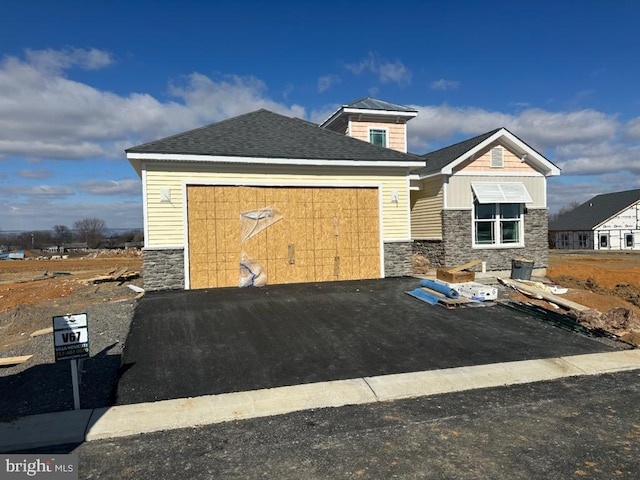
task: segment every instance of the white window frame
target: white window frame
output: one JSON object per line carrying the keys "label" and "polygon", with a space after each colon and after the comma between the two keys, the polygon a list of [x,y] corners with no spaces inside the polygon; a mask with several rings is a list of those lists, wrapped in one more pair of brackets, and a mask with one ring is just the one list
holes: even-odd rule
{"label": "white window frame", "polygon": [[369,143],[376,145],[372,142],[371,134],[372,136],[372,132],[384,132],[384,136],[385,144],[380,146],[383,146],[388,149],[389,141],[389,133],[388,128],[382,127],[368,127],[368,139]]}
{"label": "white window frame", "polygon": [[[509,248],[521,248],[525,246],[524,239],[524,204],[520,203],[501,203],[481,204],[484,205],[493,205],[495,212],[495,218],[491,219],[476,219],[476,209],[478,208],[479,202],[475,200],[472,211],[472,245],[474,249]],[[516,221],[518,228],[518,242],[512,242],[502,243],[501,229],[502,223],[508,221]],[[494,243],[478,243],[476,236],[476,223],[493,223],[493,233]],[[501,211],[505,205],[519,205],[519,213],[518,217],[502,217]]]}

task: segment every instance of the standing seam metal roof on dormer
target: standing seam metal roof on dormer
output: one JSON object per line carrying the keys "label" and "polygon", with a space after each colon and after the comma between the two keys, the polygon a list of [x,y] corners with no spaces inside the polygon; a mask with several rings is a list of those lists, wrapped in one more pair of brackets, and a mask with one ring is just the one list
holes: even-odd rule
{"label": "standing seam metal roof on dormer", "polygon": [[401,117],[410,120],[418,115],[418,111],[412,108],[392,103],[369,97],[364,97],[348,104],[343,105],[331,114],[325,121],[320,124],[320,128],[330,128],[331,125],[338,121],[346,115],[367,113],[384,116],[385,115]]}

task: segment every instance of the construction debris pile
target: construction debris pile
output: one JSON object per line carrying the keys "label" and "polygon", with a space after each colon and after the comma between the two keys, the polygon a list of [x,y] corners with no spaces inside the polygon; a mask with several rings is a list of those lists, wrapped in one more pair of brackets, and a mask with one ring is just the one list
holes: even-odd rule
{"label": "construction debris pile", "polygon": [[[405,293],[430,305],[440,305],[450,308],[498,304],[527,314],[560,327],[592,336],[603,337],[633,345],[640,346],[640,321],[633,308],[617,307],[601,312],[595,309],[564,297],[571,290],[563,285],[557,285],[547,279],[531,280],[532,261],[518,258],[513,260],[511,278],[488,278],[482,283],[476,282],[476,273],[470,269],[482,263],[479,259],[454,267],[437,269],[435,279],[427,278],[420,280],[418,287]],[[595,280],[578,281],[574,279],[566,283],[572,286],[579,281],[578,288],[624,299],[634,306],[640,306],[640,288],[627,284],[618,284],[612,289],[605,289],[598,286]],[[508,292],[519,292],[520,297]],[[414,267],[418,264],[414,256]]]}

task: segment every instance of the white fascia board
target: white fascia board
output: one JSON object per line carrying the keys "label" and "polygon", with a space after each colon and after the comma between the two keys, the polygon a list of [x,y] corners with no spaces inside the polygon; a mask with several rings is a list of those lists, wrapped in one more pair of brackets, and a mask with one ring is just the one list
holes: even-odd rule
{"label": "white fascia board", "polygon": [[127,153],[128,161],[135,160],[160,161],[194,162],[209,163],[281,165],[302,166],[329,166],[334,167],[338,166],[355,167],[416,167],[425,166],[423,161],[379,161],[367,160],[363,161],[357,160],[341,160],[290,158],[243,157],[218,156],[210,155],[174,154],[134,153]]}
{"label": "white fascia board", "polygon": [[355,114],[374,115],[379,116],[384,115],[402,117],[409,119],[414,118],[418,115],[418,111],[413,111],[409,112],[405,111],[385,110],[361,109],[360,108],[348,107],[343,105],[335,111],[325,120],[319,124],[319,128],[327,128],[344,114]]}
{"label": "white fascia board", "polygon": [[328,127],[339,118],[340,118],[343,107],[340,107],[334,112],[325,120],[321,123],[319,125],[320,128],[326,128]]}
{"label": "white fascia board", "polygon": [[440,171],[436,171],[429,173],[425,175],[418,175],[418,178],[421,180],[443,175],[443,171],[441,169]]}
{"label": "white fascia board", "polygon": [[405,111],[385,110],[362,109],[356,108],[344,108],[340,109],[345,113],[350,114],[375,115],[373,116],[392,116],[410,118],[415,118],[419,113],[414,111],[409,112]]}
{"label": "white fascia board", "polygon": [[451,175],[454,168],[495,141],[502,139],[516,147],[527,154],[527,162],[545,171],[544,176],[555,176],[560,175],[560,169],[508,131],[503,128],[485,140],[451,162],[442,169],[440,173]]}

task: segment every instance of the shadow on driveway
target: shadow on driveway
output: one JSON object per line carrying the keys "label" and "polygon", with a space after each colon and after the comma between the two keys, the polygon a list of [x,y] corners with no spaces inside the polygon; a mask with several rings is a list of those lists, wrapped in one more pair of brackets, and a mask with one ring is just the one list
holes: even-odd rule
{"label": "shadow on driveway", "polygon": [[351,378],[608,351],[615,349],[586,337],[565,331],[496,305],[461,308],[453,310],[427,304],[403,293],[418,286],[416,278],[393,278],[375,280],[267,286],[260,288],[150,292],[139,301],[124,350],[122,375],[118,384],[117,404],[126,404]]}

